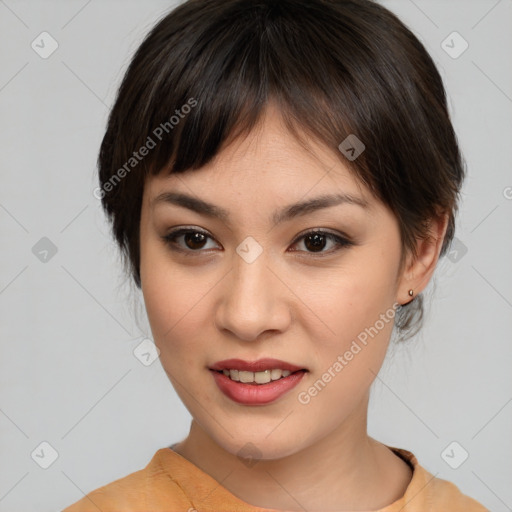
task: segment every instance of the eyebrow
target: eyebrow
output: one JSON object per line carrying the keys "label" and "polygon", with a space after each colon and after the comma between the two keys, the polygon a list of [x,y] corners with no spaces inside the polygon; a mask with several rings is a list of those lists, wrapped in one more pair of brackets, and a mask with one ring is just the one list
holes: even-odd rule
{"label": "eyebrow", "polygon": [[[370,206],[367,200],[350,194],[342,193],[343,194],[324,195],[289,205],[273,213],[271,220],[274,224],[277,224],[288,221],[294,218],[308,214],[318,210],[343,204],[354,205],[358,206],[364,209],[369,209]],[[159,204],[171,204],[183,207],[208,217],[217,218],[229,224],[230,213],[223,208],[192,196],[183,193],[173,192],[163,192],[154,198],[150,203],[153,208]]]}

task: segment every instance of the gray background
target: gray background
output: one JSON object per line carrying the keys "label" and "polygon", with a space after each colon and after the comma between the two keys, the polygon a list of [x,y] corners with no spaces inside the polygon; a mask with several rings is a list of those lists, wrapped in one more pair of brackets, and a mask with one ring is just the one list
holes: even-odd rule
{"label": "gray background", "polygon": [[[138,293],[134,304],[99,204],[92,192],[96,186],[95,161],[110,105],[130,57],[151,25],[174,4],[168,1],[0,1],[0,31],[2,35],[0,77],[1,161],[0,222],[2,246],[0,272],[1,349],[0,370],[0,512],[61,510],[91,490],[144,467],[156,450],[179,440],[188,432],[190,416],[175,394],[158,361],[146,367],[132,352],[150,333]],[[512,0],[444,1],[397,0],[383,2],[408,24],[431,52],[445,80],[455,125],[468,165],[469,178],[464,186],[456,242],[448,258],[441,261],[433,285],[429,287],[431,308],[423,332],[405,345],[392,349],[374,385],[369,414],[369,434],[383,442],[411,450],[431,473],[451,481],[494,512],[512,510],[512,346],[510,333],[512,326],[512,195],[511,154],[512,68],[510,59]],[[447,54],[440,44],[455,30],[469,43],[469,48],[456,59]],[[45,60],[30,45],[46,30],[60,46]],[[469,458],[455,470],[441,456],[453,440],[459,444],[449,453],[452,466],[467,450]],[[58,248],[55,255],[41,253],[49,243],[41,238],[46,237]],[[51,463],[51,449],[40,442],[48,442],[59,456],[46,470],[39,466]],[[447,39],[454,51],[462,49],[460,40]]]}

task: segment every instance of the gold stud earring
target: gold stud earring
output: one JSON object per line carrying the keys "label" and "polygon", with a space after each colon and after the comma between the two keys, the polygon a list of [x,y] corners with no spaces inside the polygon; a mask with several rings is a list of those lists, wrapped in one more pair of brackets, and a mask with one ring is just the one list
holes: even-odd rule
{"label": "gold stud earring", "polygon": [[[413,289],[411,289],[408,291],[408,295],[411,297],[413,297],[414,294]],[[403,306],[404,306],[411,303],[413,299],[410,300],[410,301],[403,304],[400,305]]]}

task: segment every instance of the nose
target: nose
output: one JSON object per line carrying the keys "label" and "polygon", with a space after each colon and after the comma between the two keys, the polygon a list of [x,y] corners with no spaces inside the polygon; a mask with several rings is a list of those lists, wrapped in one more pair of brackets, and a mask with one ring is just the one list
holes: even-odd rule
{"label": "nose", "polygon": [[283,332],[289,327],[291,319],[289,298],[291,293],[276,274],[269,266],[267,260],[262,254],[253,263],[248,263],[237,255],[234,259],[232,271],[224,278],[223,285],[220,289],[221,295],[216,314],[216,324],[219,329],[230,331],[234,337],[246,341],[258,340],[266,331]]}

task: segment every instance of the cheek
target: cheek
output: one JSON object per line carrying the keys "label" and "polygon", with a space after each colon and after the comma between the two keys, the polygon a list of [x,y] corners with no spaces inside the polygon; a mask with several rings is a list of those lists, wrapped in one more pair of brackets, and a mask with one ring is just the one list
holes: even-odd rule
{"label": "cheek", "polygon": [[348,295],[341,294],[331,296],[338,299],[330,309],[329,316],[324,319],[335,333],[328,336],[316,337],[319,342],[309,345],[314,351],[315,371],[299,391],[298,402],[302,404],[310,417],[322,417],[324,422],[323,429],[328,430],[337,426],[350,412],[355,410],[364,400],[375,377],[379,372],[386,354],[394,321],[394,309],[384,293],[379,300],[361,288],[363,284],[359,282],[352,287]]}
{"label": "cheek", "polygon": [[158,271],[158,267],[154,266],[154,276],[147,278],[142,287],[147,314],[155,341],[161,350],[166,346],[178,344],[178,340],[184,336],[186,328],[194,314],[194,301],[191,293],[187,291],[187,286],[175,275],[171,278],[163,276]]}
{"label": "cheek", "polygon": [[145,305],[155,344],[160,349],[160,356],[165,369],[172,372],[197,371],[199,355],[203,352],[205,340],[201,333],[205,331],[205,321],[209,318],[207,313],[208,303],[208,295],[215,283],[208,271],[195,267],[182,268],[171,261],[169,256],[162,251],[155,248],[146,252],[145,259],[141,258],[141,273],[142,289]]}
{"label": "cheek", "polygon": [[[380,251],[365,250],[358,253],[342,269],[329,273],[329,279],[325,280],[321,293],[310,293],[304,300],[318,315],[322,321],[315,332],[310,333],[311,338],[318,340],[313,346],[320,372],[329,371],[337,376],[331,379],[334,383],[328,386],[333,392],[332,399],[336,400],[335,388],[344,392],[337,397],[346,396],[347,392],[357,394],[373,380],[374,374],[378,372],[385,356],[394,322],[395,310],[393,306],[395,297],[394,264],[395,252],[391,249],[385,255]],[[329,374],[323,380],[329,380]]]}
{"label": "cheek", "polygon": [[374,324],[381,314],[386,312],[392,305],[395,299],[394,264],[393,260],[381,254],[377,255],[370,251],[361,251],[341,269],[332,269],[319,284],[318,276],[310,282],[311,287],[303,287],[304,292],[309,289],[302,297],[305,303],[318,313],[321,319],[327,324],[334,339],[346,339],[356,336],[359,331]]}

